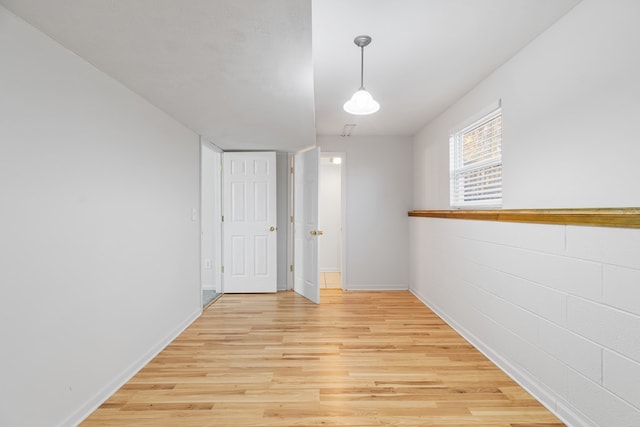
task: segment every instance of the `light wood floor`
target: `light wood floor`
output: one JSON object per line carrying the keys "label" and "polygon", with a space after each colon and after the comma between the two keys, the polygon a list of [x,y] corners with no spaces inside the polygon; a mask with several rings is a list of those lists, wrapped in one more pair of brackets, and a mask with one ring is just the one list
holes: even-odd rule
{"label": "light wood floor", "polygon": [[341,288],[341,272],[320,272],[319,282],[320,288]]}
{"label": "light wood floor", "polygon": [[86,420],[82,426],[361,426],[431,426],[554,427],[563,425],[552,415],[408,292],[349,292],[327,289],[322,291],[322,304],[316,306],[292,292],[272,294],[224,295],[206,310],[200,318]]}

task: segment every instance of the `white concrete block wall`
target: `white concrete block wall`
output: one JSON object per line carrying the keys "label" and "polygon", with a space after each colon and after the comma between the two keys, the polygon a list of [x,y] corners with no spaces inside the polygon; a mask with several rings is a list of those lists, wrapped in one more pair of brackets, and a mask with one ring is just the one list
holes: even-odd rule
{"label": "white concrete block wall", "polygon": [[411,218],[411,290],[420,298],[566,422],[576,426],[640,426],[640,255],[640,230],[423,218]]}
{"label": "white concrete block wall", "polygon": [[603,271],[603,302],[609,305],[620,307],[622,309],[640,315],[640,298],[638,298],[638,288],[640,285],[640,270],[610,265],[605,265]]}

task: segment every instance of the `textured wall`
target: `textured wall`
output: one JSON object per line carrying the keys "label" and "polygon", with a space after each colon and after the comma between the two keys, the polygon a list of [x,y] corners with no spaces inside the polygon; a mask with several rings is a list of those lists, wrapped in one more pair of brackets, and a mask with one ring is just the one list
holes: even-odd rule
{"label": "textured wall", "polygon": [[640,272],[640,230],[418,218],[411,218],[411,290],[467,338],[531,391],[544,403],[572,425],[625,426],[640,426],[640,401],[638,390],[640,379]]}

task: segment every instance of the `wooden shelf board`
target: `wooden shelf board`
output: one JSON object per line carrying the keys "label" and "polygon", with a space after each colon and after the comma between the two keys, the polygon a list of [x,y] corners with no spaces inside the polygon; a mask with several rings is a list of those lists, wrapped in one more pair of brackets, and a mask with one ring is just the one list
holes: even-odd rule
{"label": "wooden shelf board", "polygon": [[417,210],[409,211],[408,215],[412,217],[422,217],[496,221],[551,224],[630,228],[640,228],[640,208],[598,208],[596,209],[516,209],[494,210]]}

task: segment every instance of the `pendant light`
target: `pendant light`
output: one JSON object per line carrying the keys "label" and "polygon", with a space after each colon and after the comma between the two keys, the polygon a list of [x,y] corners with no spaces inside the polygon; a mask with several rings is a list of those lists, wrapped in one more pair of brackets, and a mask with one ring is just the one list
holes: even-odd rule
{"label": "pendant light", "polygon": [[364,88],[363,81],[363,69],[364,47],[370,44],[371,40],[371,37],[367,35],[361,35],[354,38],[354,43],[361,48],[361,83],[360,87],[351,98],[349,101],[345,102],[343,107],[346,112],[356,115],[367,115],[372,114],[378,111],[380,107],[379,103],[375,101],[369,92]]}

